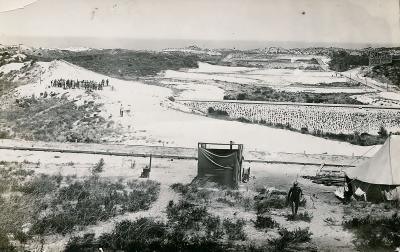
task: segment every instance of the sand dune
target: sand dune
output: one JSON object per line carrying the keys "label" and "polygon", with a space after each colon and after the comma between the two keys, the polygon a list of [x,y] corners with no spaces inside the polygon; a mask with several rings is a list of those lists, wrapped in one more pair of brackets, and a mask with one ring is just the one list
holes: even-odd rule
{"label": "sand dune", "polygon": [[[33,83],[19,87],[16,91],[20,96],[40,95],[41,92],[55,92],[60,96],[64,95],[70,99],[91,100],[105,105],[101,113],[104,117],[114,121],[125,130],[124,136],[121,136],[121,142],[131,144],[141,144],[166,145],[188,147],[196,147],[198,141],[221,142],[227,142],[231,140],[240,143],[244,143],[246,149],[273,152],[283,151],[288,152],[323,153],[350,155],[362,155],[369,147],[354,146],[347,143],[333,141],[283,130],[270,128],[259,125],[252,125],[238,122],[213,119],[169,109],[171,102],[167,99],[172,93],[171,89],[155,86],[147,85],[139,82],[125,81],[104,76],[63,61],[54,61],[49,63],[39,62],[38,66],[42,69],[42,81],[37,80]],[[57,78],[87,80],[93,80],[110,79],[110,86],[101,91],[96,91],[90,95],[81,89],[74,89],[64,90],[60,88],[50,87],[50,81]],[[118,116],[121,104],[125,110],[131,110],[123,117]]]}

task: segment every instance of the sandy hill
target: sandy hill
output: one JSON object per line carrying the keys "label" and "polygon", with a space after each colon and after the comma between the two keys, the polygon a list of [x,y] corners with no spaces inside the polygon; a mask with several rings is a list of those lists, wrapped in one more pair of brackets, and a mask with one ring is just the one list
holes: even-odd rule
{"label": "sandy hill", "polygon": [[[32,66],[23,68],[14,72],[16,81],[24,78],[24,82],[29,84],[21,86],[14,91],[18,97],[30,97],[34,95],[39,98],[41,93],[53,93],[55,97],[66,97],[80,104],[91,101],[102,105],[101,115],[108,120],[112,120],[123,129],[123,134],[121,141],[128,144],[146,144],[191,147],[195,147],[199,141],[222,142],[228,142],[232,140],[239,143],[244,143],[248,150],[261,150],[274,153],[278,151],[291,152],[322,153],[355,155],[364,153],[366,148],[320,138],[268,127],[231,121],[219,120],[181,112],[171,109],[172,102],[167,99],[172,93],[171,89],[130,81],[126,81],[108,77],[61,60],[49,62],[36,62]],[[64,89],[50,86],[51,80],[60,78],[76,80],[87,80],[100,81],[104,79],[110,79],[110,86],[102,90],[87,92],[83,89]],[[123,118],[119,115],[121,107],[127,112]]]}

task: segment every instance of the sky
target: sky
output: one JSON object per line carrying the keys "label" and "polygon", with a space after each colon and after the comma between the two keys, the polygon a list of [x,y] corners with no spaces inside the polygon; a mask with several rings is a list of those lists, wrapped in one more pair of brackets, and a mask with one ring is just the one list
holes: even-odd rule
{"label": "sky", "polygon": [[49,37],[64,38],[85,37],[144,39],[233,40],[317,42],[328,43],[364,43],[400,45],[400,0],[35,0],[0,0],[0,41],[6,37]]}

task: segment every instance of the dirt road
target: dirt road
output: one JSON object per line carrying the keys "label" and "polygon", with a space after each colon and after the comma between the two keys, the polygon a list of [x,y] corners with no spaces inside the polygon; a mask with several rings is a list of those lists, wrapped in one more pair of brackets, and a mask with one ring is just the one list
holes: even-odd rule
{"label": "dirt road", "polygon": [[[0,151],[7,150],[16,152],[20,151],[43,152],[74,153],[81,154],[102,155],[126,157],[149,157],[150,155],[155,158],[180,159],[197,160],[197,148],[172,147],[156,146],[134,145],[102,144],[70,143],[48,142],[39,142],[5,139],[0,140],[0,141]],[[245,162],[250,163],[264,163],[287,164],[310,165],[319,166],[323,163],[327,166],[331,166],[346,167],[353,166],[366,159],[365,157],[355,156],[329,155],[324,155],[300,153],[285,153],[283,152],[271,153],[260,151],[244,151]]]}

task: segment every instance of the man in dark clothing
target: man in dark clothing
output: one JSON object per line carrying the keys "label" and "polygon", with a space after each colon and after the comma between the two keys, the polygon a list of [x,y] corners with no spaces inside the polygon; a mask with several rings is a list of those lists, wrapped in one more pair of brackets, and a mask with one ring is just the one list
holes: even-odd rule
{"label": "man in dark clothing", "polygon": [[296,216],[298,210],[299,202],[300,204],[300,199],[303,194],[301,189],[298,185],[298,181],[294,182],[292,187],[290,189],[288,195],[288,201],[291,207],[293,216]]}

